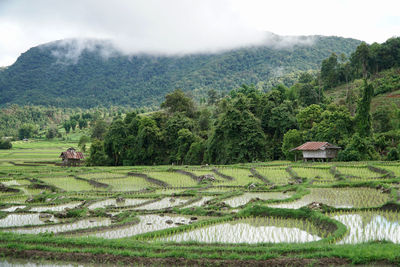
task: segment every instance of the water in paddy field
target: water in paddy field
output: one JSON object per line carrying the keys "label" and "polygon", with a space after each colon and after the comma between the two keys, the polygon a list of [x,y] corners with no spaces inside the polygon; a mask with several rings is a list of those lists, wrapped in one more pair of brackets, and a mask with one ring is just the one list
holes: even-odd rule
{"label": "water in paddy field", "polygon": [[149,232],[156,231],[173,227],[176,227],[182,224],[187,224],[191,221],[189,217],[179,216],[170,216],[164,215],[166,216],[154,215],[139,215],[140,222],[137,224],[129,226],[104,231],[91,234],[91,236],[101,237],[109,239],[127,237]]}
{"label": "water in paddy field", "polygon": [[[2,219],[0,219],[0,227],[11,227],[16,226],[33,225],[37,225],[46,224],[43,220],[39,218],[39,214],[9,214],[8,216]],[[49,218],[50,219],[54,222],[55,222],[59,221],[53,217]]]}
{"label": "water in paddy field", "polygon": [[101,208],[105,208],[107,206],[112,206],[110,205],[119,206],[131,206],[140,204],[150,200],[151,199],[125,199],[125,200],[121,202],[117,202],[116,199],[109,199],[101,201],[100,201],[90,205],[88,208],[91,209]]}
{"label": "water in paddy field", "polygon": [[227,204],[234,208],[241,206],[246,204],[252,199],[258,198],[262,200],[277,199],[283,199],[288,198],[292,195],[290,193],[284,194],[281,192],[266,192],[264,193],[244,193],[243,195],[231,198],[224,201]]}
{"label": "water in paddy field", "polygon": [[182,198],[166,197],[168,198],[164,198],[159,201],[151,203],[148,204],[140,207],[138,207],[135,209],[142,210],[154,210],[163,209],[180,205],[185,203],[189,200],[187,199]]}
{"label": "water in paddy field", "polygon": [[268,207],[280,208],[284,208],[297,209],[301,207],[305,206],[313,202],[320,202],[333,207],[340,208],[351,208],[374,207],[382,205],[388,201],[390,197],[389,194],[382,193],[378,190],[370,188],[310,188],[310,194],[305,195],[300,199],[293,202],[274,204],[269,204]]}
{"label": "water in paddy field", "polygon": [[27,206],[23,205],[21,206],[12,206],[8,208],[2,209],[0,210],[2,211],[9,212],[13,212],[17,210],[18,209],[23,209]]}
{"label": "water in paddy field", "polygon": [[28,234],[51,233],[57,233],[70,231],[74,230],[92,228],[94,227],[107,226],[111,225],[111,220],[108,218],[92,218],[88,219],[80,220],[79,221],[71,223],[62,224],[40,227],[29,228],[15,229],[9,231],[12,232],[24,234]]}
{"label": "water in paddy field", "polygon": [[29,210],[32,211],[39,212],[43,212],[48,210],[49,211],[59,212],[64,210],[67,208],[72,209],[80,205],[83,202],[78,202],[74,203],[71,203],[59,205],[53,206],[41,206],[33,207]]}
{"label": "water in paddy field", "polygon": [[400,244],[400,214],[395,212],[359,212],[355,213],[351,213],[339,215],[334,215],[332,218],[342,222],[348,228],[349,232],[343,239],[338,242],[338,244],[354,244],[371,241],[384,241],[382,240],[390,241],[397,244]]}
{"label": "water in paddy field", "polygon": [[206,197],[202,197],[202,199],[193,203],[189,205],[185,206],[185,208],[194,207],[200,207],[206,203],[204,202],[206,202],[216,197],[208,196],[204,196]]}
{"label": "water in paddy field", "polygon": [[[268,219],[260,218],[248,218],[235,221],[205,227],[167,237],[160,240],[165,241],[173,241],[177,242],[192,241],[211,243],[247,243],[251,244],[258,243],[279,243],[283,242],[294,243],[302,243],[306,242],[317,241],[322,238],[316,235],[292,226],[285,225],[284,220],[268,221]],[[283,226],[279,226],[280,223]]]}

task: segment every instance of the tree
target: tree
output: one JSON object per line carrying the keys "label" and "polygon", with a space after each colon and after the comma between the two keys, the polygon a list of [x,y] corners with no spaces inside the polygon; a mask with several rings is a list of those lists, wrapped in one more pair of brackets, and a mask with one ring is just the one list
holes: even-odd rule
{"label": "tree", "polygon": [[338,84],[339,77],[338,76],[338,68],[339,68],[337,55],[333,52],[330,57],[322,61],[321,68],[321,79],[323,84],[326,89],[334,87]]}
{"label": "tree", "polygon": [[71,127],[70,121],[66,121],[63,123],[63,127],[65,130],[67,135],[70,131]]}
{"label": "tree", "polygon": [[90,142],[90,138],[88,136],[84,135],[82,135],[79,140],[78,147],[84,152],[86,152],[86,144]]}
{"label": "tree", "polygon": [[108,157],[113,160],[113,165],[116,166],[122,165],[123,159],[126,153],[126,145],[127,131],[126,127],[124,123],[121,119],[116,119],[118,120],[113,121],[109,127],[107,132],[104,137],[104,150]]}
{"label": "tree", "polygon": [[8,139],[6,139],[0,138],[0,149],[10,149],[12,148],[12,144],[10,140]]}
{"label": "tree", "polygon": [[217,102],[218,98],[217,91],[213,89],[210,89],[207,93],[208,97],[207,104],[209,105],[213,105]]}
{"label": "tree", "polygon": [[77,121],[75,119],[73,119],[71,120],[70,121],[71,128],[74,132],[75,130],[77,125]]}
{"label": "tree", "polygon": [[47,132],[46,134],[46,138],[48,139],[52,139],[56,137],[60,136],[60,135],[57,128],[55,127],[50,127]]}
{"label": "tree", "polygon": [[104,150],[103,142],[97,139],[93,141],[90,148],[90,155],[87,161],[87,164],[90,166],[100,166],[109,165],[109,161],[106,154]]}
{"label": "tree", "polygon": [[33,135],[37,133],[37,129],[36,125],[28,123],[24,123],[19,129],[18,132],[18,136],[20,140],[24,139],[25,138],[29,138],[33,137]]}
{"label": "tree", "polygon": [[320,122],[322,118],[321,116],[323,111],[321,107],[319,105],[313,104],[301,110],[296,116],[297,121],[300,129],[303,130],[308,130],[312,128],[314,123],[318,123]]}
{"label": "tree", "polygon": [[301,132],[296,129],[293,129],[286,132],[283,138],[282,147],[282,151],[287,159],[289,160],[293,160],[298,159],[301,153],[300,151],[291,151],[292,149],[297,147],[301,145],[303,142],[303,138]]}
{"label": "tree", "polygon": [[240,111],[232,106],[230,106],[225,113],[221,114],[208,141],[206,155],[206,161],[217,164],[225,164],[243,162],[250,162],[260,160],[265,160],[266,156],[266,139],[261,127],[260,121],[248,110]]}
{"label": "tree", "polygon": [[161,108],[166,108],[170,113],[181,112],[185,112],[187,116],[192,118],[195,114],[195,105],[192,99],[186,96],[184,92],[179,89],[177,89],[171,93],[166,95],[165,100],[161,105]]}
{"label": "tree", "polygon": [[184,129],[179,130],[178,135],[177,144],[178,148],[177,151],[176,158],[178,162],[183,163],[192,143],[196,140],[196,136],[190,131],[189,130],[184,128]]}
{"label": "tree", "polygon": [[361,68],[362,70],[362,75],[363,79],[366,79],[367,77],[368,66],[368,62],[370,59],[370,55],[369,46],[364,42],[362,42],[357,48],[355,52],[352,55],[352,62],[358,69]]}
{"label": "tree", "polygon": [[321,101],[318,100],[320,99],[317,91],[311,83],[307,83],[305,84],[301,84],[299,90],[299,96],[298,98],[300,103],[304,106],[308,106],[312,104],[317,104]]}
{"label": "tree", "polygon": [[162,151],[161,147],[162,141],[162,135],[160,130],[157,126],[155,121],[151,118],[147,117],[142,117],[140,121],[136,142],[135,151],[134,150],[135,155],[134,159],[136,163],[141,164],[151,165],[152,164],[161,163],[161,159]]}
{"label": "tree", "polygon": [[387,132],[391,130],[392,130],[391,120],[393,115],[393,109],[390,107],[386,105],[387,106],[379,106],[373,114],[372,117],[372,121],[374,132],[380,132],[378,133]]}
{"label": "tree", "polygon": [[88,125],[88,121],[85,119],[79,119],[78,124],[80,129],[86,128]]}
{"label": "tree", "polygon": [[95,121],[94,125],[92,129],[92,131],[91,138],[94,139],[103,140],[104,138],[104,136],[107,130],[107,124],[104,120],[98,119],[100,120]]}
{"label": "tree", "polygon": [[371,121],[370,106],[374,90],[371,84],[369,84],[365,79],[364,81],[364,88],[363,92],[362,97],[358,103],[355,119],[356,126],[356,130],[362,138],[363,137],[367,137],[371,135]]}

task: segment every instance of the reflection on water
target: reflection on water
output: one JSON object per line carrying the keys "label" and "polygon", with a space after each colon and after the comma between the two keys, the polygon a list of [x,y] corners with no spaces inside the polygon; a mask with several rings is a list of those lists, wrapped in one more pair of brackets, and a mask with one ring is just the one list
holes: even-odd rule
{"label": "reflection on water", "polygon": [[334,215],[333,218],[343,223],[349,229],[349,233],[342,240],[337,243],[342,244],[353,244],[371,241],[380,241],[385,240],[400,244],[400,225],[399,214],[394,212],[385,212],[372,214],[368,212],[360,212],[355,214]]}
{"label": "reflection on water", "polygon": [[300,243],[320,240],[321,238],[306,231],[295,227],[298,226],[314,232],[317,230],[310,224],[304,221],[277,219],[279,218],[247,218],[233,222],[214,225],[178,234],[162,239],[164,241],[173,241],[177,242],[190,241],[195,241],[208,243],[212,243],[216,242],[221,243],[279,243],[283,242],[294,243]]}

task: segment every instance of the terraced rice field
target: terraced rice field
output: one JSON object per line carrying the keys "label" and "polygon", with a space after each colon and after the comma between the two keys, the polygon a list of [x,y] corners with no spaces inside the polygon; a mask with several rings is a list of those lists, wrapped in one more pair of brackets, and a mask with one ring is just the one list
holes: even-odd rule
{"label": "terraced rice field", "polygon": [[[58,254],[81,262],[88,259],[97,264],[104,262],[146,265],[239,265],[276,264],[271,260],[283,260],[280,265],[296,265],[290,259],[301,260],[300,265],[312,264],[309,259],[317,260],[322,265],[331,265],[332,261],[321,263],[322,259],[331,259],[335,262],[350,259],[367,263],[375,256],[396,263],[396,252],[400,251],[400,165],[377,163],[318,163],[306,164],[283,162],[244,164],[233,166],[193,166],[65,167],[56,166],[50,162],[58,162],[59,151],[74,144],[61,144],[51,147],[49,142],[44,142],[42,147],[36,143],[29,144],[19,143],[9,152],[0,151],[0,253],[13,257],[38,257],[51,257],[58,260]],[[369,170],[368,165],[392,172],[397,176]],[[289,165],[297,176],[305,179],[301,182],[287,172]],[[200,181],[199,177],[207,174],[213,177],[213,181]],[[331,172],[335,167],[340,175],[334,176]],[[382,243],[364,243],[378,240]],[[340,260],[331,255],[340,255]],[[15,165],[11,162],[28,165]]]}

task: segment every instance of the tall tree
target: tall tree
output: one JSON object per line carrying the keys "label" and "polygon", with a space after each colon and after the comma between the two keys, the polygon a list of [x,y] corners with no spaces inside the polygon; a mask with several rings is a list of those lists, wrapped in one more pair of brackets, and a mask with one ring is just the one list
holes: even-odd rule
{"label": "tall tree", "polygon": [[370,106],[372,98],[374,91],[373,86],[370,84],[365,80],[364,81],[364,88],[363,92],[362,97],[358,103],[357,110],[355,118],[356,126],[356,130],[360,137],[367,137],[371,135],[371,119]]}

